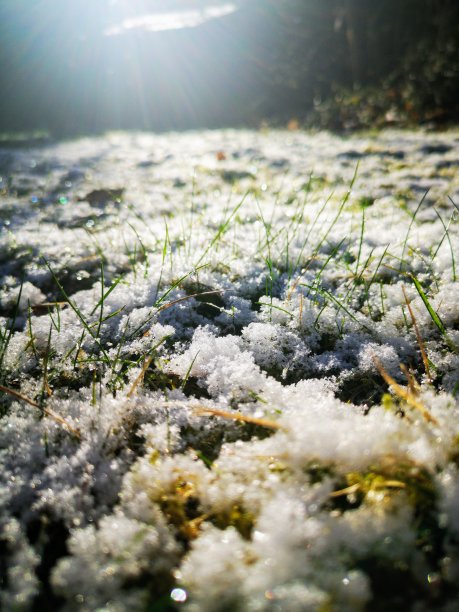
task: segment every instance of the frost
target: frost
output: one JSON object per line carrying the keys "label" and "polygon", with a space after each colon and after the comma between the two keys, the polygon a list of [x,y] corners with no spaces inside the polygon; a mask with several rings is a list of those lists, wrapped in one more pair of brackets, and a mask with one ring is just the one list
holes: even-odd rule
{"label": "frost", "polygon": [[[455,256],[458,244],[457,213],[447,196],[459,198],[458,180],[436,176],[419,151],[429,141],[455,143],[459,133],[387,132],[352,137],[352,147],[362,155],[357,180],[348,194],[355,168],[346,157],[350,140],[324,133],[223,131],[167,135],[121,133],[11,152],[11,178],[26,173],[32,159],[49,170],[31,198],[1,192],[0,211],[10,222],[1,234],[0,347],[0,549],[1,560],[0,605],[1,609],[134,612],[181,607],[191,612],[248,611],[252,612],[391,609],[456,609],[459,599],[459,401],[459,295]],[[403,151],[405,164],[380,163],[384,151]],[[414,184],[432,187],[418,213]],[[313,171],[306,200],[305,184]]]}

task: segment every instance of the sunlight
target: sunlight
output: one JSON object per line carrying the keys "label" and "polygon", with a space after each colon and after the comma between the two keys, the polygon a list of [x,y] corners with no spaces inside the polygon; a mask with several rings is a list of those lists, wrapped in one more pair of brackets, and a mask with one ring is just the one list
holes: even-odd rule
{"label": "sunlight", "polygon": [[191,10],[178,10],[165,12],[160,11],[126,19],[114,26],[106,29],[104,33],[107,36],[114,36],[122,34],[130,30],[139,29],[150,32],[155,32],[173,30],[196,27],[210,20],[226,16],[234,12],[238,8],[233,4],[227,4],[219,6],[214,5],[203,8],[198,8]]}
{"label": "sunlight", "polygon": [[216,125],[225,114],[236,117],[253,97],[254,82],[260,67],[250,59],[258,54],[254,49],[259,31],[254,34],[253,17],[244,0],[73,0],[56,12],[56,0],[38,0],[27,11],[12,7],[2,8],[0,2],[0,48],[9,59],[8,71],[15,86],[12,90],[16,101],[10,103],[10,117],[18,116],[34,97],[34,106],[28,113],[31,123],[37,118],[49,129],[60,131],[77,130],[82,124],[101,129],[113,125],[125,127],[140,126],[144,129],[179,129],[188,125]]}

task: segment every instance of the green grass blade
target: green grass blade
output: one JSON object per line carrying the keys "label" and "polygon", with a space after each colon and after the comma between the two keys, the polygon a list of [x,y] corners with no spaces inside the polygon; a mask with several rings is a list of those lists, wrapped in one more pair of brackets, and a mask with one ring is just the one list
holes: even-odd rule
{"label": "green grass blade", "polygon": [[91,327],[86,320],[77,306],[70,298],[55,273],[46,259],[43,260],[43,261],[50,272],[59,289],[67,302],[72,309],[75,313],[85,329],[96,343],[107,361],[110,362],[109,356],[103,348],[100,341],[96,334],[92,331]]}
{"label": "green grass blade", "polygon": [[429,192],[428,188],[423,195],[413,215],[408,228],[403,245],[401,258],[400,261],[400,271],[402,270],[404,262],[404,257],[407,245],[408,239],[412,226],[414,223],[417,215],[427,196]]}
{"label": "green grass blade", "polygon": [[449,227],[453,219],[452,216],[447,226],[444,222],[443,219],[437,209],[434,206],[434,210],[437,215],[444,229],[444,234],[435,251],[430,261],[434,260],[445,238],[447,239],[449,246],[451,255],[453,282],[457,281],[456,270],[456,266],[454,252],[449,232]]}
{"label": "green grass blade", "polygon": [[411,277],[413,281],[417,291],[423,302],[432,320],[437,328],[444,337],[447,337],[447,331],[441,319],[430,303],[423,289],[421,284],[417,278],[411,273]]}
{"label": "green grass blade", "polygon": [[205,249],[199,258],[195,265],[196,269],[207,254],[226,232],[232,220],[235,216],[247,197],[249,192],[246,193],[241,200],[235,207],[223,223],[219,227],[216,234],[209,244]]}

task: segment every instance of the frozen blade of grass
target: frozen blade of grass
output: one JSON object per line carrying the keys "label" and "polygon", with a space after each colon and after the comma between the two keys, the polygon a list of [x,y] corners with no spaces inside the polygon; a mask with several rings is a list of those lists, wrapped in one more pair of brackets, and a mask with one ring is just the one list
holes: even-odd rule
{"label": "frozen blade of grass", "polygon": [[145,279],[148,275],[149,263],[148,255],[147,251],[139,234],[136,229],[132,224],[128,222],[129,227],[130,227],[136,236],[138,241],[139,242],[142,254],[143,260],[145,263],[145,270],[144,275]]}
{"label": "frozen blade of grass", "polygon": [[82,333],[79,340],[77,341],[65,355],[64,357],[64,361],[68,359],[73,352],[75,351],[75,357],[73,361],[73,367],[76,368],[76,364],[81,347],[86,333],[87,332],[83,329]]}
{"label": "frozen blade of grass", "polygon": [[257,208],[258,210],[259,216],[262,222],[263,227],[265,232],[266,240],[266,247],[268,250],[268,257],[270,257],[271,249],[271,230],[272,224],[267,222],[264,217],[262,210],[258,201],[258,199],[256,199]]}
{"label": "frozen blade of grass", "polygon": [[414,212],[407,231],[403,245],[402,252],[400,260],[400,266],[399,271],[402,271],[403,266],[405,262],[404,257],[407,245],[408,239],[412,226],[414,223],[417,215],[427,196],[429,192],[428,188],[423,195],[417,207]]}
{"label": "frozen blade of grass", "polygon": [[172,284],[159,299],[156,299],[149,316],[133,330],[127,338],[127,341],[132,340],[139,332],[147,324],[160,312],[174,305],[175,304],[188,299],[209,293],[219,293],[219,290],[204,292],[201,294],[188,295],[168,303],[161,305],[162,303],[173,290],[180,286],[180,284],[190,276],[206,266],[206,264],[194,269],[184,275]]}
{"label": "frozen blade of grass", "polygon": [[23,281],[21,283],[17,299],[14,308],[12,316],[9,322],[10,324],[8,329],[5,328],[3,333],[0,332],[0,380],[3,380],[3,363],[6,353],[9,344],[12,336],[19,309],[19,305],[22,294],[23,288]]}
{"label": "frozen blade of grass", "polygon": [[348,239],[346,235],[332,250],[330,254],[321,267],[318,272],[314,280],[314,281],[318,283],[320,282],[320,278],[322,274],[328,265],[331,260],[336,256],[344,242]]}
{"label": "frozen blade of grass", "polygon": [[97,344],[108,363],[110,362],[110,358],[102,346],[100,340],[97,336],[92,330],[90,325],[87,322],[79,309],[76,305],[70,298],[51,267],[48,262],[48,261],[44,259],[45,264],[52,276],[62,294],[66,300],[81,322],[85,329]]}
{"label": "frozen blade of grass", "polygon": [[357,178],[359,163],[357,163],[349,188],[344,197],[338,209],[337,213],[333,219],[331,223],[315,248],[309,262],[312,262],[319,253],[322,246],[326,241],[329,235],[336,224],[347,203],[352,192],[353,187]]}
{"label": "frozen blade of grass", "polygon": [[294,273],[298,268],[305,249],[309,241],[310,236],[318,221],[323,212],[333,196],[333,191],[325,201],[315,217],[303,242],[294,267]]}
{"label": "frozen blade of grass", "polygon": [[360,271],[357,270],[357,272],[354,276],[354,283],[357,283],[362,279],[363,275],[368,269],[373,259],[373,254],[376,248],[377,247],[372,247],[368,256],[363,263],[363,264]]}
{"label": "frozen blade of grass", "polygon": [[290,221],[287,227],[282,227],[273,238],[272,243],[274,243],[278,236],[285,232],[286,236],[286,243],[285,250],[286,254],[285,261],[285,270],[287,270],[289,280],[291,279],[294,273],[295,269],[290,260],[289,250],[292,239],[295,238],[304,219],[304,213],[308,197],[311,187],[313,174],[311,172],[310,174],[308,182],[303,188],[304,194],[302,200],[298,199],[297,205]]}
{"label": "frozen blade of grass", "polygon": [[355,275],[357,278],[360,261],[362,250],[363,239],[365,227],[365,209],[363,209],[362,212],[362,218],[360,236],[359,242],[357,259],[356,260]]}
{"label": "frozen blade of grass", "polygon": [[79,310],[69,297],[64,288],[58,279],[56,275],[49,264],[45,259],[44,261],[46,266],[52,274],[53,278],[64,297],[66,301],[74,311],[77,315],[80,320],[92,337],[93,335],[86,321]]}
{"label": "frozen blade of grass", "polygon": [[312,184],[313,177],[313,173],[311,171],[307,184],[303,187],[304,195],[302,200],[297,206],[294,214],[287,229],[288,234],[292,230],[294,237],[298,231],[300,227],[304,217],[304,213],[308,197],[310,193]]}
{"label": "frozen blade of grass", "polygon": [[52,314],[52,307],[48,305],[48,314],[50,318],[52,324],[58,333],[60,333],[60,306],[57,307],[56,312],[56,320],[57,318],[56,322]]}
{"label": "frozen blade of grass", "polygon": [[277,310],[282,312],[288,315],[292,318],[294,318],[294,315],[289,311],[279,306],[269,303],[258,301],[257,304],[268,308]]}
{"label": "frozen blade of grass", "polygon": [[95,370],[93,372],[93,376],[91,388],[91,404],[94,408],[97,404],[97,392],[96,388],[97,378],[97,374]]}
{"label": "frozen blade of grass", "polygon": [[48,381],[48,367],[49,359],[51,352],[52,325],[50,326],[49,331],[46,350],[44,355],[43,362],[43,380],[40,401],[40,406],[43,406],[46,396],[50,397],[52,395],[52,391],[49,386]]}
{"label": "frozen blade of grass", "polygon": [[[348,496],[356,493],[362,490],[362,486],[360,483],[356,483],[349,486],[339,490],[329,493],[329,498],[336,498],[344,496]],[[376,489],[406,489],[406,483],[396,480],[384,480]]]}
{"label": "frozen blade of grass", "polygon": [[182,390],[184,389],[187,383],[191,373],[194,364],[200,352],[199,349],[196,354],[192,360],[183,380],[181,385],[180,388]]}
{"label": "frozen blade of grass", "polygon": [[158,308],[157,312],[160,312],[173,306],[179,303],[193,298],[211,294],[220,294],[225,292],[222,290],[210,290],[212,291],[207,291],[184,296],[173,301],[169,302]]}
{"label": "frozen blade of grass", "polygon": [[271,255],[271,224],[269,224],[265,221],[260,205],[257,199],[257,205],[259,213],[260,218],[262,222],[265,232],[266,238],[267,256],[263,258],[268,268],[268,275],[266,279],[266,295],[270,297],[271,303],[272,304],[273,293],[274,277],[274,268]]}
{"label": "frozen blade of grass", "polygon": [[417,291],[423,302],[432,320],[437,328],[444,337],[448,339],[447,331],[441,319],[430,303],[423,289],[421,284],[414,274],[410,274],[415,286]]}
{"label": "frozen blade of grass", "polygon": [[414,396],[418,396],[421,388],[419,384],[415,378],[413,373],[404,365],[406,364],[400,364],[400,368],[403,373],[406,377],[408,382],[408,389],[410,393]]}
{"label": "frozen blade of grass", "polygon": [[128,341],[132,340],[142,328],[152,320],[158,313],[171,307],[177,304],[195,297],[200,297],[204,295],[213,294],[224,293],[224,290],[214,290],[188,295],[187,295],[167,303],[159,307],[146,318],[127,338]]}
{"label": "frozen blade of grass", "polygon": [[195,269],[199,266],[208,253],[227,231],[232,220],[235,216],[245,201],[250,192],[246,192],[241,200],[235,207],[223,223],[219,227],[217,233],[205,249],[197,261],[194,265]]}
{"label": "frozen blade of grass", "polygon": [[190,271],[185,274],[173,283],[171,285],[163,294],[159,299],[155,301],[154,307],[159,308],[161,304],[173,290],[180,286],[183,281],[193,274],[197,273],[201,269],[206,267],[206,263],[202,265],[197,267],[196,266]]}
{"label": "frozen blade of grass", "polygon": [[33,333],[31,315],[32,309],[29,301],[28,306],[28,312],[27,323],[29,336],[30,340],[28,344],[29,345],[30,344],[32,351],[37,362],[38,364],[38,355],[37,350],[35,344],[35,337]]}
{"label": "frozen blade of grass", "polygon": [[[172,250],[170,242],[169,233],[167,221],[164,217],[165,229],[165,233],[161,255],[161,264],[159,276],[156,288],[155,297],[155,302],[157,301],[163,275],[165,262],[166,261],[168,246],[169,245],[170,252],[172,257]],[[171,271],[172,269],[172,258],[170,264],[171,262]]]}
{"label": "frozen blade of grass", "polygon": [[[272,234],[270,229],[270,236],[269,241],[265,239],[265,240],[257,249],[256,253],[258,254],[262,253],[269,247],[270,247],[276,243],[282,235],[286,233],[287,231],[285,227],[281,227],[276,233]],[[286,238],[288,242],[288,234]]]}
{"label": "frozen blade of grass", "polygon": [[[109,386],[113,387],[119,380],[122,374],[122,365],[120,357],[123,348],[127,340],[126,335],[127,330],[129,325],[129,317],[128,317],[123,333],[118,345],[116,354],[115,358],[111,362],[111,376]],[[118,373],[114,370],[119,363],[120,367]]]}
{"label": "frozen blade of grass", "polygon": [[[373,254],[375,248],[372,248],[359,273],[354,276],[352,285],[345,296],[344,301],[349,303],[357,287],[361,282],[365,272],[368,268],[371,262]],[[366,299],[368,287],[365,293],[364,301]]]}
{"label": "frozen blade of grass", "polygon": [[451,196],[448,196],[449,201],[452,203],[458,213],[459,213],[459,207],[454,201]]}
{"label": "frozen blade of grass", "polygon": [[122,312],[127,307],[125,306],[121,306],[121,307],[103,317],[100,321],[95,321],[89,325],[93,328],[97,326],[98,327],[97,331],[97,335],[99,336],[100,328],[101,325],[110,319],[116,316]]}
{"label": "frozen blade of grass", "polygon": [[[341,309],[356,323],[371,334],[372,330],[364,323],[358,320],[354,314],[348,310],[344,304],[330,292],[325,289],[313,285],[309,285],[304,283],[300,283],[300,285],[305,287],[316,293],[319,293],[321,296],[335,304],[338,308],[338,314]],[[316,319],[314,326],[316,326],[323,310],[322,309]]]}
{"label": "frozen blade of grass", "polygon": [[116,279],[105,293],[103,293],[100,299],[91,311],[90,316],[93,316],[99,307],[103,305],[103,304],[107,298],[120,282],[125,278],[122,274],[121,276]]}
{"label": "frozen blade of grass", "polygon": [[84,230],[89,238],[93,242],[95,250],[101,261],[105,262],[103,263],[108,263],[107,257],[106,256],[101,246],[93,232],[91,231],[86,227],[85,226]]}
{"label": "frozen blade of grass", "polygon": [[213,465],[214,462],[201,452],[201,451],[193,449],[194,452],[199,459],[205,464],[207,468],[212,469]]}
{"label": "frozen blade of grass", "polygon": [[357,179],[357,175],[359,170],[359,162],[357,162],[354,173],[350,184],[345,196],[344,197],[333,220],[317,246],[315,249],[315,254],[319,253],[322,246],[327,239],[330,233],[335,226],[342,213],[344,208],[348,202],[351,196],[352,190]]}
{"label": "frozen blade of grass", "polygon": [[196,168],[194,168],[192,175],[192,190],[191,197],[190,216],[188,238],[187,242],[188,246],[188,256],[190,256],[193,234],[193,230],[195,215],[195,209],[196,187]]}
{"label": "frozen blade of grass", "polygon": [[380,258],[373,274],[369,282],[369,284],[368,288],[370,288],[373,283],[374,283],[380,267],[381,267],[383,261],[388,251],[390,245],[387,245],[382,254]]}
{"label": "frozen blade of grass", "polygon": [[456,266],[454,252],[449,232],[449,228],[451,223],[453,219],[453,215],[446,226],[438,210],[434,206],[434,210],[442,225],[444,229],[444,234],[435,251],[431,259],[432,262],[435,258],[445,238],[447,239],[450,248],[452,268],[452,279],[455,283],[457,279],[456,274]]}

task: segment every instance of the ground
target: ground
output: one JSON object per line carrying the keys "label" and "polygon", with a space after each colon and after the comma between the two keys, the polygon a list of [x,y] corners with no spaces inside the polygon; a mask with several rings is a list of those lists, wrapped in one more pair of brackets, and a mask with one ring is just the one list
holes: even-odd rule
{"label": "ground", "polygon": [[0,326],[0,518],[1,608],[7,610],[255,610],[456,610],[459,569],[459,293],[456,264],[459,242],[459,132],[386,131],[341,138],[324,132],[227,130],[162,135],[121,133],[57,143],[0,148],[1,269]]}

